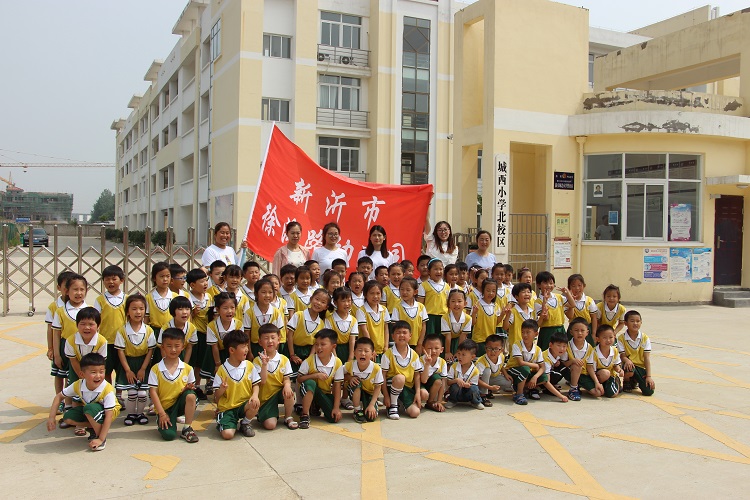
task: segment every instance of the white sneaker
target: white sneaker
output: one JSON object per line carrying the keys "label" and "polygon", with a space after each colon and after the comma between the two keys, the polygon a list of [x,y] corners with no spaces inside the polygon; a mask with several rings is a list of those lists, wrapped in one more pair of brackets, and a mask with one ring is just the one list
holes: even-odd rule
{"label": "white sneaker", "polygon": [[448,409],[452,408],[456,406],[456,403],[450,400],[448,400],[443,403],[443,406]]}
{"label": "white sneaker", "polygon": [[471,406],[476,409],[480,410],[484,410],[485,408],[484,404],[480,402],[481,403],[472,403]]}
{"label": "white sneaker", "polygon": [[183,415],[177,417],[177,423],[182,424],[186,423],[185,422],[185,416]]}

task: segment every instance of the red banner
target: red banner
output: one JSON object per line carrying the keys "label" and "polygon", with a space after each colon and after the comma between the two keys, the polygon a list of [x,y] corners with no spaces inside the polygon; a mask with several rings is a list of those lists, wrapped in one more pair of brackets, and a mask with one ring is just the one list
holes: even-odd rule
{"label": "red banner", "polygon": [[340,245],[348,253],[350,269],[356,267],[357,254],[367,245],[370,227],[381,224],[386,230],[389,249],[401,260],[409,259],[415,262],[420,253],[421,240],[427,211],[433,193],[431,184],[410,186],[379,184],[358,181],[327,170],[318,165],[274,126],[265,160],[261,170],[255,198],[251,209],[246,237],[250,250],[270,261],[278,248],[286,243],[285,225],[294,219],[302,224],[303,232],[300,244],[311,251],[322,244],[322,227],[329,222],[336,221],[341,229]]}

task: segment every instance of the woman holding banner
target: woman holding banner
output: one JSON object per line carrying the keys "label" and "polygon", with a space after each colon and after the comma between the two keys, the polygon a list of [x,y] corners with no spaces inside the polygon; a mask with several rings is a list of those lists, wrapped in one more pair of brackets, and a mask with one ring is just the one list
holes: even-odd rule
{"label": "woman holding banner", "polygon": [[280,270],[284,265],[289,264],[299,267],[309,260],[309,253],[307,249],[299,245],[302,231],[302,227],[300,223],[296,221],[291,221],[286,225],[285,232],[287,239],[287,244],[279,248],[274,255],[272,265],[272,272],[280,277]]}
{"label": "woman holding banner", "polygon": [[214,261],[219,260],[224,261],[227,265],[236,264],[240,261],[239,253],[245,248],[247,248],[247,242],[243,239],[240,252],[235,252],[231,246],[228,246],[231,240],[232,232],[230,224],[226,222],[219,222],[214,229],[214,243],[205,249],[202,256],[202,266],[207,269]]}
{"label": "woman holding banner", "polygon": [[333,222],[329,222],[323,228],[322,232],[323,242],[323,246],[316,248],[313,252],[311,259],[317,261],[320,267],[321,276],[326,270],[331,269],[333,260],[338,259],[343,259],[349,268],[349,259],[346,252],[338,243],[340,236],[340,229],[337,223]]}
{"label": "woman holding banner", "polygon": [[430,256],[441,260],[446,265],[456,263],[458,256],[458,248],[455,243],[450,224],[446,221],[440,221],[435,226],[433,232],[429,235],[429,222],[426,223],[425,232],[426,250],[426,254]]}
{"label": "woman holding banner", "polygon": [[387,267],[397,262],[396,257],[388,250],[387,241],[387,236],[384,227],[375,224],[370,230],[369,235],[369,240],[366,248],[359,252],[358,259],[366,256],[372,259],[373,263],[372,269],[374,270],[381,266]]}

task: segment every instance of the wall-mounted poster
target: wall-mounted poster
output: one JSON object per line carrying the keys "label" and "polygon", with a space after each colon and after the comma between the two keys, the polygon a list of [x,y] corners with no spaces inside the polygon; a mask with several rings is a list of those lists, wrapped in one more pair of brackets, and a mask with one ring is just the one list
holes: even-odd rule
{"label": "wall-mounted poster", "polygon": [[570,213],[555,213],[555,233],[554,238],[570,238]]}
{"label": "wall-mounted poster", "polygon": [[643,278],[645,282],[657,283],[658,282],[667,282],[669,277],[669,248],[643,248]]}
{"label": "wall-mounted poster", "polygon": [[694,248],[692,251],[692,280],[694,283],[701,282],[710,282],[712,278],[712,264],[711,260],[712,250],[711,248]]}
{"label": "wall-mounted poster", "polygon": [[608,224],[613,226],[619,224],[619,212],[617,211],[608,211]]}
{"label": "wall-mounted poster", "polygon": [[688,248],[670,248],[669,270],[670,272],[670,281],[674,283],[683,282],[690,282],[692,278],[692,249]]}
{"label": "wall-mounted poster", "polygon": [[567,239],[560,240],[556,239],[553,245],[554,254],[553,267],[559,269],[568,269],[572,267],[572,258],[571,260],[572,249],[571,240]]}
{"label": "wall-mounted poster", "polygon": [[691,204],[670,204],[669,219],[670,241],[690,241],[691,223]]}
{"label": "wall-mounted poster", "polygon": [[603,184],[599,183],[595,183],[594,186],[593,197],[595,198],[599,198],[603,197]]}

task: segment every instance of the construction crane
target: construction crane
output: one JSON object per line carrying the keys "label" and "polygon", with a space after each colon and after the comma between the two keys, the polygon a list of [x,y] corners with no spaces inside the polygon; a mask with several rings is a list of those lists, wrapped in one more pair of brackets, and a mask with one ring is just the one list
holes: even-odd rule
{"label": "construction crane", "polygon": [[23,168],[24,172],[26,172],[28,168],[115,168],[115,163],[0,163],[0,167],[19,168]]}
{"label": "construction crane", "polygon": [[9,178],[7,179],[1,176],[0,175],[0,180],[6,183],[7,185],[6,191],[9,192],[23,192],[24,190],[16,185],[13,181],[12,178],[12,174],[9,174]]}

